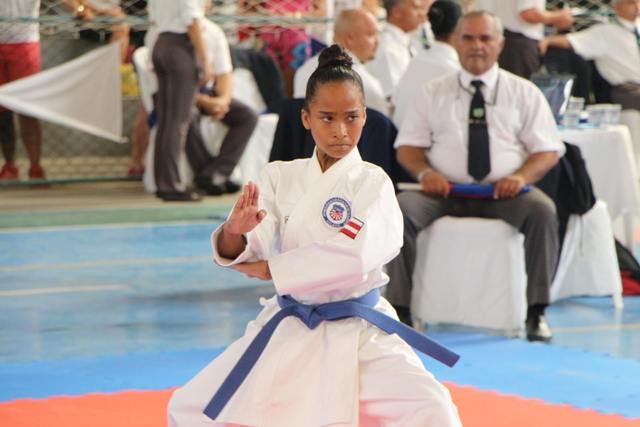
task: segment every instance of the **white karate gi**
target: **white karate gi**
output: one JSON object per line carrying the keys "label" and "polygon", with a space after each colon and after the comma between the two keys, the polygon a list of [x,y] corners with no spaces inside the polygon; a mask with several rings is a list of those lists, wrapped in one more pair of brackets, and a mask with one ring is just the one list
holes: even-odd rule
{"label": "white karate gi", "polygon": [[[280,309],[275,298],[260,301],[264,308],[255,320],[249,323],[244,336],[235,342],[186,385],[175,392],[169,405],[169,425],[181,427],[239,425],[266,427],[375,426],[392,427],[461,426],[456,409],[447,390],[426,370],[413,350],[396,335],[389,335],[359,318],[328,321],[311,330],[295,317],[285,318],[276,330],[261,356],[245,380],[214,422],[203,414],[203,410],[260,328]],[[247,249],[234,260],[222,259],[215,248],[220,228],[212,234],[215,261],[224,266],[252,260],[267,259],[278,295],[290,294],[302,303],[321,303],[358,297],[389,281],[381,266],[396,256],[402,243],[402,218],[390,180],[380,168],[363,161],[355,148],[351,153],[322,173],[316,156],[292,161],[270,163],[263,171],[260,181],[260,205],[268,214],[261,224],[247,235]],[[340,226],[330,225],[327,203],[330,199],[346,201],[349,207],[340,223],[349,217],[358,219],[365,224],[353,239],[340,232]],[[381,298],[375,309],[395,317],[395,312],[386,300]]]}

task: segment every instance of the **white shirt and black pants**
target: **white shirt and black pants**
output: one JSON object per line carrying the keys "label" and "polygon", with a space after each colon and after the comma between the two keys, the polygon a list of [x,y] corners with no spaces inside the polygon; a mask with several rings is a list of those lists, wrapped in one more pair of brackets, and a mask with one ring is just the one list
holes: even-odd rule
{"label": "white shirt and black pants", "polygon": [[640,20],[633,22],[615,18],[612,22],[594,25],[588,29],[574,33],[567,34],[567,38],[575,52],[586,59],[593,59],[600,75],[612,86],[610,94],[613,102],[623,105],[623,109],[631,109],[640,110]]}
{"label": "white shirt and black pants", "polygon": [[533,9],[546,10],[546,0],[476,0],[473,6],[477,9],[483,9],[491,12],[501,18],[504,28],[505,45],[498,59],[501,68],[528,79],[534,73],[538,71],[541,65],[541,59],[538,48],[538,43],[544,36],[544,23],[529,23],[520,18],[520,13],[526,10]]}
{"label": "white shirt and black pants", "polygon": [[152,51],[152,61],[158,80],[158,90],[154,100],[158,121],[155,142],[154,169],[156,186],[159,194],[182,193],[186,191],[186,186],[179,173],[179,160],[184,150],[199,78],[198,74],[199,70],[194,47],[187,33],[188,28],[195,19],[204,19],[204,4],[199,0],[153,0],[149,2],[150,19],[158,35]]}
{"label": "white shirt and black pants", "polygon": [[[219,151],[216,156],[212,156],[208,149],[200,129],[200,120],[212,120],[206,113],[196,113],[191,120],[187,136],[186,151],[187,158],[196,176],[195,183],[210,195],[219,195],[225,192],[234,192],[238,189],[236,184],[229,182],[229,178],[240,159],[258,122],[258,115],[252,108],[232,97],[227,114],[220,121],[229,128],[222,141]],[[227,39],[222,29],[211,21],[204,19],[201,23],[202,36],[207,52],[207,56],[216,76],[232,73],[233,69]],[[218,96],[214,86],[210,91],[211,96]]]}
{"label": "white shirt and black pants", "polygon": [[[489,134],[490,172],[481,182],[492,183],[517,171],[532,153],[556,151],[562,156],[564,147],[559,137],[553,116],[543,95],[533,84],[508,72],[498,69],[497,65],[482,76],[473,76],[464,70],[424,84],[416,96],[413,108],[408,112],[399,132],[395,147],[410,146],[423,148],[432,167],[452,183],[470,183],[474,181],[467,171],[469,110],[475,88],[471,84],[471,80],[482,80],[484,97],[486,101],[486,120]],[[411,300],[412,277],[416,253],[416,238],[418,233],[440,217],[448,215],[462,217],[471,216],[501,219],[518,229],[525,237],[526,268],[528,277],[527,296],[529,306],[549,304],[549,288],[555,272],[558,248],[558,226],[554,202],[536,187],[512,199],[486,200],[432,196],[420,191],[407,191],[399,194],[398,199],[404,215],[404,243],[400,255],[386,266],[390,279],[386,296],[394,306],[409,309]]]}

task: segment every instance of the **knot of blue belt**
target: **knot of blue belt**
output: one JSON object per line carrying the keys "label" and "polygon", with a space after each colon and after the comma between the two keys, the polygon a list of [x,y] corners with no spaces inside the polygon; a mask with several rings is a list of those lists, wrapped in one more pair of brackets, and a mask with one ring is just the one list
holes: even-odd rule
{"label": "knot of blue belt", "polygon": [[330,321],[353,317],[358,317],[366,320],[371,324],[390,334],[396,334],[415,349],[433,358],[450,367],[456,364],[460,356],[408,326],[374,309],[381,295],[377,288],[360,297],[347,300],[314,305],[309,305],[300,303],[288,295],[278,297],[278,302],[281,308],[262,328],[245,351],[204,410],[204,414],[215,420],[248,375],[267,345],[276,328],[283,319],[290,316],[295,316],[311,329],[315,329],[322,321]]}

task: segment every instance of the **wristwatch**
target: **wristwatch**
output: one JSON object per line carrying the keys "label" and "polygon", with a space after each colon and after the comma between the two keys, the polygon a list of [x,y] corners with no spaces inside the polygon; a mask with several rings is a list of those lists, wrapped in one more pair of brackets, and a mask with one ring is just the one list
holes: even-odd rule
{"label": "wristwatch", "polygon": [[421,182],[423,177],[429,173],[434,171],[434,169],[430,167],[426,167],[417,174],[416,179],[417,182]]}
{"label": "wristwatch", "polygon": [[79,4],[76,8],[75,10],[76,14],[82,14],[85,10],[86,9],[85,5],[81,4]]}

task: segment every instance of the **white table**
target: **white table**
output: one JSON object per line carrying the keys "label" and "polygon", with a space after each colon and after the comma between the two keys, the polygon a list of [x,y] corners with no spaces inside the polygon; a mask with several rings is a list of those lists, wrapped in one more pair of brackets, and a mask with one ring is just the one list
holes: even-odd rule
{"label": "white table", "polygon": [[634,238],[634,223],[635,217],[640,210],[640,186],[634,151],[629,131],[625,125],[616,125],[598,128],[576,129],[564,129],[560,132],[562,140],[576,145],[581,149],[594,189],[596,197],[606,202],[610,216],[613,222],[621,218],[624,223],[624,234],[623,241],[629,248],[633,248]]}

